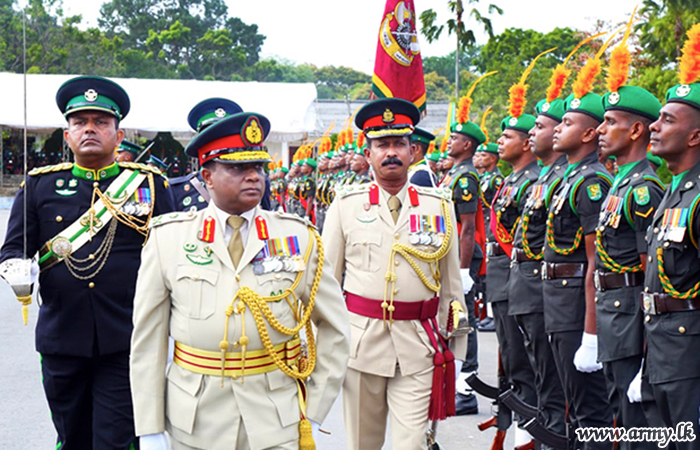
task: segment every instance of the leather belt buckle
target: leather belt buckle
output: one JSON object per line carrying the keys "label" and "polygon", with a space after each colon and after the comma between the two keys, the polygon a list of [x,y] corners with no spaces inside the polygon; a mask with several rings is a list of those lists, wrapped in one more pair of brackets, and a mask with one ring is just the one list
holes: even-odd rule
{"label": "leather belt buckle", "polygon": [[601,282],[601,275],[599,271],[595,271],[594,274],[594,285],[597,291],[604,291],[604,289],[602,289]]}
{"label": "leather belt buckle", "polygon": [[648,293],[642,293],[642,297],[643,309],[645,314],[653,315],[657,315],[656,306],[655,301],[654,294]]}
{"label": "leather belt buckle", "polygon": [[547,264],[545,261],[542,261],[541,264],[541,279],[544,281],[549,279],[548,275]]}
{"label": "leather belt buckle", "polygon": [[494,247],[496,244],[497,243],[487,242],[486,243],[486,250],[487,256],[492,257],[494,256]]}

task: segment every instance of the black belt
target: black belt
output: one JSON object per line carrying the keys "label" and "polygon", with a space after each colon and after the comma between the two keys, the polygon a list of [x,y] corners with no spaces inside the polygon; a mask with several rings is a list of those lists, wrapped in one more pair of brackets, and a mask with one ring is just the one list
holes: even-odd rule
{"label": "black belt", "polygon": [[506,255],[506,253],[502,248],[497,242],[487,242],[486,245],[486,253],[488,257],[490,257]]}
{"label": "black belt", "polygon": [[534,262],[538,261],[538,260],[528,257],[524,250],[519,248],[514,247],[513,252],[511,256],[511,259],[517,262]]}
{"label": "black belt", "polygon": [[700,310],[700,297],[684,300],[676,298],[664,293],[641,293],[641,307],[645,314],[656,315],[671,312],[680,312]]}
{"label": "black belt", "polygon": [[628,272],[620,274],[609,272],[601,272],[596,270],[594,274],[594,282],[595,286],[598,291],[603,291],[625,287],[632,287],[642,285],[644,282],[644,272]]}
{"label": "black belt", "polygon": [[572,278],[584,278],[586,273],[587,265],[586,263],[554,263],[542,262],[542,276],[543,280],[549,279]]}

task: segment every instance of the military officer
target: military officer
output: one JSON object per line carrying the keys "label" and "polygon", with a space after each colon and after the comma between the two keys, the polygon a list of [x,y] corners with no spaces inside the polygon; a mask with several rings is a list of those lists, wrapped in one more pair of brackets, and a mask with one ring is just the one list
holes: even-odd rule
{"label": "military officer", "polygon": [[[647,232],[648,253],[643,296],[646,354],[641,399],[653,398],[654,402],[642,403],[647,411],[651,426],[677,427],[680,423],[690,423],[695,439],[675,442],[676,448],[680,450],[700,448],[698,424],[698,411],[700,404],[700,355],[697,351],[700,340],[700,301],[697,296],[700,285],[700,265],[698,261],[698,238],[700,234],[700,219],[697,206],[700,198],[700,87],[697,70],[698,57],[692,50],[700,45],[700,23],[689,29],[680,64],[679,84],[666,91],[666,103],[660,111],[660,118],[651,124],[651,153],[665,159],[673,176],[672,182],[653,217],[652,225]],[[658,413],[663,422],[652,420]],[[688,437],[690,432],[685,430],[680,437]]]}
{"label": "military officer", "polygon": [[[663,184],[649,165],[646,156],[650,136],[649,125],[657,119],[661,105],[654,95],[642,88],[626,84],[628,67],[617,58],[612,58],[607,77],[608,92],[603,97],[605,111],[604,120],[597,129],[599,137],[599,148],[605,158],[615,158],[618,170],[608,195],[604,201],[596,232],[596,314],[598,345],[598,360],[602,363],[608,386],[608,395],[618,427],[649,427],[641,405],[629,402],[626,394],[630,383],[640,369],[643,355],[643,314],[639,306],[639,299],[642,292],[647,253],[645,235],[665,190]],[[652,442],[621,442],[622,449],[651,449],[658,446]],[[629,55],[625,39],[613,52]]]}
{"label": "military officer", "polygon": [[414,151],[414,158],[409,169],[409,179],[412,184],[425,187],[437,187],[437,175],[433,173],[428,165],[426,158],[427,151],[431,143],[436,139],[432,133],[417,127],[411,137],[412,145],[416,147]]}
{"label": "military officer", "polygon": [[125,139],[124,138],[117,148],[116,162],[134,162],[144,149],[140,145],[136,144]]}
{"label": "military officer", "polygon": [[[469,102],[464,101],[465,96],[460,101],[461,106],[457,113],[457,121],[450,127],[450,135],[447,142],[447,158],[454,160],[454,166],[448,170],[440,183],[440,187],[449,188],[455,208],[455,214],[458,225],[460,256],[460,274],[462,278],[469,323],[469,326],[475,329],[477,324],[474,309],[474,301],[473,280],[480,275],[485,275],[484,248],[485,235],[483,213],[480,197],[478,175],[472,161],[476,148],[485,142],[486,137],[480,127],[469,120]],[[468,348],[459,383],[460,390],[457,394],[456,407],[457,415],[478,414],[478,402],[472,390],[466,386],[466,378],[470,374],[478,371],[478,339],[476,333],[472,333],[468,342]]]}
{"label": "military officer", "polygon": [[[179,177],[170,180],[177,209],[183,211],[204,209],[208,204],[210,198],[199,171],[194,171],[189,174]],[[242,108],[236,103],[230,100],[221,98],[209,98],[200,102],[191,109],[188,115],[188,123],[194,132],[199,133],[217,121],[227,116],[242,112]]]}
{"label": "military officer", "polygon": [[357,112],[356,125],[365,132],[367,140],[366,154],[374,169],[375,183],[344,186],[329,209],[323,236],[328,258],[338,280],[342,280],[351,322],[351,344],[349,365],[343,388],[344,414],[349,449],[380,450],[384,444],[387,414],[391,420],[393,449],[425,449],[425,435],[429,420],[438,420],[454,414],[455,355],[460,359],[466,352],[466,335],[454,336],[447,342],[440,329],[449,337],[456,324],[452,314],[465,308],[459,275],[457,236],[449,192],[445,190],[425,189],[409,184],[407,174],[411,156],[410,135],[420,116],[418,109],[410,102],[394,98],[372,101]]}
{"label": "military officer", "polygon": [[530,149],[543,165],[539,177],[532,184],[529,190],[529,196],[520,201],[524,204],[513,238],[513,248],[511,254],[511,268],[508,289],[508,313],[513,316],[522,333],[524,346],[535,375],[535,387],[537,394],[538,419],[549,430],[562,435],[566,434],[565,415],[565,397],[552,352],[545,330],[542,284],[540,262],[543,257],[542,249],[545,244],[545,231],[550,188],[562,177],[566,168],[566,156],[552,151],[554,127],[560,123],[564,114],[564,102],[557,98],[557,94],[542,100],[536,106],[537,116],[529,133]]}
{"label": "military officer", "polygon": [[[154,223],[144,255],[136,289],[131,364],[136,434],[155,449],[165,449],[163,431],[169,431],[173,449],[305,449],[311,446],[311,421],[320,424],[328,413],[340,389],[348,357],[348,320],[339,286],[325,261],[321,238],[310,223],[292,215],[262,211],[259,205],[264,189],[263,164],[271,160],[262,144],[270,129],[269,120],[257,113],[241,113],[222,119],[199,134],[187,147],[186,154],[198,158],[212,201],[206,209],[161,216]],[[175,362],[165,371],[168,335],[175,339]]]}
{"label": "military officer", "polygon": [[[597,157],[598,137],[596,129],[603,120],[604,111],[601,96],[590,92],[597,71],[581,70],[573,92],[565,101],[565,113],[560,124],[554,128],[553,150],[567,155],[568,166],[560,182],[553,188],[553,198],[549,205],[546,227],[546,243],[542,268],[545,325],[569,406],[570,416],[575,427],[612,427],[612,414],[606,394],[605,378],[597,361],[597,348],[593,276],[595,265],[595,232],[601,205],[611,185],[611,180]],[[591,441],[581,445],[585,449],[609,448],[611,443]],[[586,64],[591,64],[598,56]]]}
{"label": "military officer", "polygon": [[56,449],[130,449],[137,444],[134,433],[131,397],[129,393],[128,368],[133,298],[142,247],[147,237],[151,216],[172,211],[174,206],[167,182],[157,172],[142,164],[115,162],[115,150],[124,136],[118,124],[129,113],[130,105],[128,94],[116,83],[100,77],[78,77],[69,80],[58,89],[56,101],[67,122],[64,138],[74,154],[75,162],[38,168],[30,172],[13,205],[5,241],[0,254],[0,274],[39,252],[41,306],[36,329],[36,348],[42,357],[43,384],[57,435]]}

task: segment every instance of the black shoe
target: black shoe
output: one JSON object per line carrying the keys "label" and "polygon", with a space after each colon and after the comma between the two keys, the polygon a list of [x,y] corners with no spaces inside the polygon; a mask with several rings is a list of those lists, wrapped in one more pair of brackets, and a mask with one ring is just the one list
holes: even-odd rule
{"label": "black shoe", "polygon": [[488,317],[482,320],[481,320],[477,326],[478,330],[480,331],[487,332],[491,332],[495,331],[495,323],[493,319],[494,318]]}
{"label": "black shoe", "polygon": [[473,415],[478,414],[478,402],[476,396],[473,394],[468,394],[456,393],[456,416]]}

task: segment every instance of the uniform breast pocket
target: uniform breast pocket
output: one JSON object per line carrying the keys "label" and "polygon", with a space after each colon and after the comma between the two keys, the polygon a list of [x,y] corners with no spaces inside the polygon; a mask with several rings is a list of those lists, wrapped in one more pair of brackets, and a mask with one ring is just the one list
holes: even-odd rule
{"label": "uniform breast pocket", "polygon": [[218,279],[219,273],[215,271],[186,265],[182,265],[177,267],[177,287],[175,291],[175,300],[184,305],[183,310],[187,311],[188,317],[192,319],[206,319],[214,313],[216,308],[216,284]]}
{"label": "uniform breast pocket", "polygon": [[380,251],[382,238],[381,234],[358,230],[350,234],[349,239],[352,244],[352,254],[359,255],[360,261],[360,270],[371,272],[376,272],[381,268]]}
{"label": "uniform breast pocket", "polygon": [[[275,296],[279,295],[292,286],[297,277],[298,273],[281,271],[264,274],[256,277],[260,288],[256,291],[263,296]],[[276,319],[283,325],[289,327],[294,327],[296,323],[292,312],[287,301],[283,299],[275,302],[268,302],[268,305]],[[300,290],[296,289],[298,297]]]}
{"label": "uniform breast pocket", "polygon": [[693,260],[697,261],[694,251],[689,251],[687,243],[683,242],[679,243],[673,242],[663,243],[663,252],[664,268],[667,275],[672,278],[677,277],[681,278],[686,277],[693,262]]}

